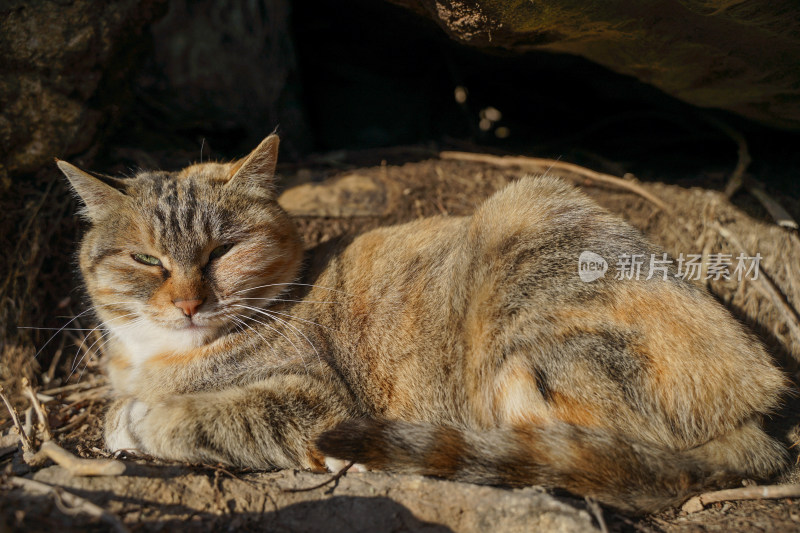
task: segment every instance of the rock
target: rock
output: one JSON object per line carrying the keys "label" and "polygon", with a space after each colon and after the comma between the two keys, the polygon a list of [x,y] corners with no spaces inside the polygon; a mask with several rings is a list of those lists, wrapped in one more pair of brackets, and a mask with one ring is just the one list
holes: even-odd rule
{"label": "rock", "polygon": [[160,14],[166,0],[126,0],[100,3],[89,0],[68,0],[57,2],[42,0],[13,0],[0,6],[0,48],[2,55],[0,72],[0,177],[34,171],[56,157],[66,157],[87,150],[125,108],[130,100],[129,76],[140,64],[148,48],[142,29]]}
{"label": "rock", "polygon": [[502,48],[520,53],[536,49],[579,55],[617,72],[635,77],[693,105],[729,110],[770,126],[798,130],[800,125],[800,23],[796,2],[789,0],[756,0],[745,2],[722,0],[666,0],[658,2],[610,2],[603,0],[576,2],[565,0],[541,0],[534,2],[511,2],[501,0],[389,0],[434,20],[455,40],[474,46]]}
{"label": "rock", "polygon": [[[291,2],[287,0],[244,2],[237,0],[170,0],[167,15],[152,26],[154,41],[154,57],[152,67],[140,81],[151,98],[159,102],[159,109],[168,110],[167,119],[176,122],[176,129],[190,130],[208,138],[212,147],[231,150],[231,146],[254,146],[276,127],[280,126],[282,160],[310,149],[311,138],[300,96],[300,79],[290,29]],[[149,85],[144,78],[152,78]]]}
{"label": "rock", "polygon": [[[418,476],[400,476],[373,472],[349,474],[329,486],[305,492],[286,492],[285,489],[312,487],[326,477],[305,472],[285,471],[263,474],[243,474],[235,479],[224,473],[180,467],[162,467],[129,463],[126,475],[112,478],[80,478],[71,476],[61,467],[55,466],[43,469],[32,476],[34,480],[61,487],[88,500],[117,516],[125,523],[144,530],[171,529],[180,525],[181,530],[206,530],[223,527],[287,531],[380,531],[481,532],[485,531],[524,532],[580,532],[597,531],[581,500],[571,500],[574,505],[533,488],[511,490],[431,479]],[[43,506],[28,497],[28,505]]]}
{"label": "rock", "polygon": [[16,433],[12,428],[0,433],[0,458],[3,458],[13,453],[16,453],[20,446],[20,435]]}
{"label": "rock", "polygon": [[320,183],[308,183],[293,187],[285,191],[279,198],[279,203],[286,211],[295,216],[357,217],[358,216],[382,216],[390,213],[397,197],[396,184],[375,177],[356,174],[350,174]]}

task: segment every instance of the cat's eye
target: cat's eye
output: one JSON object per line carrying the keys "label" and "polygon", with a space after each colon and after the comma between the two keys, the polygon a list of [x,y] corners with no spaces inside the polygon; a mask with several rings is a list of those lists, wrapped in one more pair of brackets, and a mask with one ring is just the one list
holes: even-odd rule
{"label": "cat's eye", "polygon": [[162,266],[161,261],[157,258],[153,256],[145,254],[139,253],[132,254],[132,258],[136,261],[142,264],[149,266]]}
{"label": "cat's eye", "polygon": [[226,254],[234,245],[232,242],[227,244],[221,245],[217,247],[212,250],[209,256],[209,261],[216,259]]}

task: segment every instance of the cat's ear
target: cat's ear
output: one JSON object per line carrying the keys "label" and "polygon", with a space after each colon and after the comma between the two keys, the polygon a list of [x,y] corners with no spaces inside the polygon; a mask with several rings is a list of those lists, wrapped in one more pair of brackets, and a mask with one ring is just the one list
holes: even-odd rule
{"label": "cat's ear", "polygon": [[57,165],[67,178],[74,190],[84,203],[85,208],[81,214],[91,219],[96,219],[117,209],[124,200],[125,196],[121,191],[67,162],[62,160],[56,160]]}
{"label": "cat's ear", "polygon": [[231,178],[228,183],[229,186],[245,186],[263,189],[271,193],[274,192],[275,170],[277,162],[279,139],[278,134],[272,134],[267,137],[247,156],[234,165]]}

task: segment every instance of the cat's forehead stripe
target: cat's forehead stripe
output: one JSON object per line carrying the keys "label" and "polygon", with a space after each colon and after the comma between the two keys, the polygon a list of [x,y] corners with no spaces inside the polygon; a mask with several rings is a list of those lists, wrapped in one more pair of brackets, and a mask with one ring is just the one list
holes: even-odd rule
{"label": "cat's forehead stripe", "polygon": [[[176,176],[168,174],[159,174],[152,176],[152,191],[156,197],[156,201],[152,211],[153,215],[152,221],[154,233],[161,245],[180,256],[179,260],[192,261],[193,252],[187,244],[196,241],[192,236],[206,235],[211,227],[205,222],[199,207],[197,196],[199,192],[196,183],[191,179],[177,180]],[[206,211],[208,211],[208,206],[204,206]]]}

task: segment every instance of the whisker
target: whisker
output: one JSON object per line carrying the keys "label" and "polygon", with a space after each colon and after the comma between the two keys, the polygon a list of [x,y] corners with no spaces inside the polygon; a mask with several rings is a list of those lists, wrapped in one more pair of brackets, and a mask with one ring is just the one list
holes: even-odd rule
{"label": "whisker", "polygon": [[[82,356],[78,359],[78,356],[80,352],[76,354],[75,360],[73,362],[72,368],[66,379],[67,382],[81,366],[81,365],[85,359],[86,363],[82,368],[78,378],[78,383],[82,378],[83,373],[88,366],[98,353],[101,348],[110,340],[110,334],[106,330],[95,342],[84,351]],[[106,341],[93,350],[94,345],[101,340]]]}
{"label": "whisker", "polygon": [[351,294],[335,289],[327,287],[311,284],[291,282],[281,283],[268,284],[245,289],[240,290],[233,293],[234,295],[253,290],[270,287],[279,286],[304,286],[322,289],[340,293],[348,296],[352,296]]}
{"label": "whisker", "polygon": [[101,307],[104,307],[112,305],[122,305],[136,302],[116,302],[118,303],[113,303],[97,305],[93,305],[88,308],[82,312],[75,316],[70,320],[61,328],[52,335],[42,346],[36,353],[34,356],[34,360],[54,338],[70,324],[82,316]]}
{"label": "whisker", "polygon": [[77,381],[80,382],[85,371],[95,356],[101,353],[104,346],[113,339],[110,331],[105,331],[98,340],[103,340],[102,344],[101,344],[92,350],[94,344],[87,349],[84,355],[70,374],[67,379],[80,367],[83,360],[88,354],[85,365],[82,368]]}
{"label": "whisker", "polygon": [[[295,349],[307,373],[308,373],[308,367],[302,353],[292,341],[275,328],[256,319],[245,315],[238,315],[243,318],[252,320],[267,327],[271,329],[280,335],[290,343]],[[275,347],[266,339],[254,328],[250,325],[242,322],[247,328],[253,331],[262,338],[267,345],[272,349],[273,355],[275,352]]]}
{"label": "whisker", "polygon": [[[117,326],[114,331],[110,330],[103,331],[98,340],[86,349],[86,353],[90,353],[97,342],[102,340],[103,342],[93,350],[95,354],[101,353],[103,348],[113,339],[113,333],[133,328],[147,321],[144,317],[139,317],[121,326]],[[79,361],[78,366],[81,365]],[[90,356],[91,361],[92,356]]]}
{"label": "whisker", "polygon": [[274,327],[251,316],[242,315],[243,319],[248,319],[260,324],[270,329],[275,332],[282,337],[288,342],[290,343],[300,357],[302,358],[302,354],[297,345],[293,342],[284,334]]}
{"label": "whisker", "polygon": [[232,314],[226,314],[225,316],[235,322],[238,327],[242,327],[242,331],[244,332],[245,328],[250,330],[257,334],[267,345],[274,353],[274,348],[271,344],[261,333],[251,326],[242,320],[242,318]]}
{"label": "whisker", "polygon": [[248,297],[244,298],[238,298],[238,300],[264,300],[280,302],[288,302],[307,303],[328,304],[343,303],[336,301],[324,301],[302,300],[286,299],[263,297]]}
{"label": "whisker", "polygon": [[266,314],[277,320],[296,331],[298,333],[305,339],[314,351],[317,358],[320,363],[322,362],[320,355],[318,351],[314,345],[306,335],[299,328],[292,324],[288,321],[275,316],[270,313],[265,311]]}
{"label": "whisker", "polygon": [[[135,313],[130,313],[116,317],[104,322],[102,322],[92,329],[85,335],[83,340],[81,344],[78,348],[78,352],[76,354],[76,358],[81,349],[92,332],[96,331],[99,329],[103,328],[106,324],[111,322],[117,320],[138,314],[134,312]],[[73,373],[75,368],[75,364],[73,364]]]}
{"label": "whisker", "polygon": [[92,350],[93,345],[89,347],[68,378],[80,367],[83,360],[88,355],[86,362],[80,372],[77,382],[80,382],[85,371],[95,356],[101,353],[103,349],[113,338],[110,331],[104,331],[99,340],[103,340],[102,344],[101,344]]}
{"label": "whisker", "polygon": [[285,335],[276,328],[270,325],[251,316],[241,315],[243,319],[247,320],[251,320],[270,329],[278,334],[291,344],[299,356],[301,353],[299,349],[295,343],[291,341],[291,339]]}
{"label": "whisker", "polygon": [[52,327],[43,327],[21,326],[17,326],[17,329],[43,330],[71,331],[91,331],[93,328],[68,328],[64,327],[60,328]]}
{"label": "whisker", "polygon": [[[291,324],[287,321],[279,317],[275,316],[269,312],[263,309],[256,308],[249,306],[238,305],[238,307],[243,307],[250,310],[273,319],[291,328],[295,331],[300,333],[314,350],[317,354],[318,359],[319,358],[319,354],[314,346],[306,336],[295,326]],[[294,333],[296,337],[299,341],[300,338],[297,333]]]}
{"label": "whisker", "polygon": [[291,318],[304,322],[308,323],[330,330],[329,327],[310,320],[305,319],[289,314],[280,312],[270,309],[268,313],[274,313],[283,316]]}
{"label": "whisker", "polygon": [[[112,333],[111,329],[101,329],[107,324],[103,322],[91,330],[83,339],[76,352],[76,360],[91,333],[95,331],[102,331],[99,338],[84,350],[84,355],[77,363],[73,360],[72,371],[74,372],[80,364],[85,355],[90,352],[93,346],[99,341],[105,339],[105,341],[98,349],[105,345],[112,337]],[[144,321],[144,317],[139,317],[121,326],[115,326],[115,330],[119,331],[138,325]],[[109,322],[137,314],[135,312],[109,320]]]}
{"label": "whisker", "polygon": [[234,324],[234,330],[238,333],[243,333],[244,331],[239,322],[238,322],[236,317],[228,313],[223,313],[221,315],[235,323]]}
{"label": "whisker", "polygon": [[[92,358],[92,349],[98,342],[103,341],[101,345],[96,348],[94,353],[99,353],[100,349],[104,347],[112,338],[112,330],[104,330],[97,340],[96,340],[85,350],[83,355],[78,361],[73,363],[71,371],[67,378],[68,381],[70,378],[80,366],[87,355],[91,355],[87,361],[86,365],[87,367]],[[144,322],[144,318],[140,317],[127,324],[117,328],[118,331],[132,327]],[[79,347],[76,355],[76,359],[88,336],[88,334]],[[102,326],[102,324],[94,329],[95,331]],[[82,376],[83,370],[79,377],[79,381]],[[131,315],[124,315],[121,317],[116,317],[118,318]]]}

